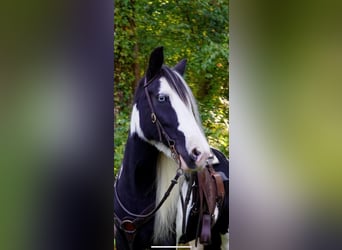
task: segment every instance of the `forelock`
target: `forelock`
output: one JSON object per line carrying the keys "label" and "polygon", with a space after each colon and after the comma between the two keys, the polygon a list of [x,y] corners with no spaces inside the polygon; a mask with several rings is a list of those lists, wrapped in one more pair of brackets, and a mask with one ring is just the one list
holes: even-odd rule
{"label": "forelock", "polygon": [[191,106],[190,95],[187,88],[186,87],[184,81],[180,76],[180,75],[176,73],[176,72],[165,66],[162,67],[163,74],[162,74],[166,79],[172,89],[177,93],[180,98],[187,106]]}

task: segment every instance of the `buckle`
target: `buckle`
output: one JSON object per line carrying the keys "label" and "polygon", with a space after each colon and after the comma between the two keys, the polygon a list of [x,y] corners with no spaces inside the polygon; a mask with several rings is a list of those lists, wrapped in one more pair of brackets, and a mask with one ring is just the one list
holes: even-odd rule
{"label": "buckle", "polygon": [[151,116],[152,123],[155,123],[157,119],[155,113],[153,112],[152,111]]}
{"label": "buckle", "polygon": [[121,229],[125,231],[127,233],[134,234],[136,231],[136,227],[133,221],[129,220],[123,220],[121,224]]}

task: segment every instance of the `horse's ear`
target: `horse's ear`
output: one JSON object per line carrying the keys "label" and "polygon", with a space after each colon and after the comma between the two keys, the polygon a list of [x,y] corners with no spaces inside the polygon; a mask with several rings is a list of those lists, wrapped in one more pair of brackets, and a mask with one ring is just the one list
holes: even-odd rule
{"label": "horse's ear", "polygon": [[179,73],[179,74],[183,76],[185,71],[187,61],[186,59],[182,59],[173,69]]}
{"label": "horse's ear", "polygon": [[164,60],[163,47],[157,47],[157,48],[153,50],[150,56],[148,68],[146,72],[146,76],[147,80],[148,81],[154,77],[160,70],[163,64]]}

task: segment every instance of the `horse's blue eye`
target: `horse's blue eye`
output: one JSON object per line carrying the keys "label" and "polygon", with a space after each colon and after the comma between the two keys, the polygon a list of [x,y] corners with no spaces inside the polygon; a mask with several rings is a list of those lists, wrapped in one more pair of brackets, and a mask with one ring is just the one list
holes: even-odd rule
{"label": "horse's blue eye", "polygon": [[165,102],[166,100],[166,96],[161,94],[159,95],[158,96],[158,101],[161,102]]}

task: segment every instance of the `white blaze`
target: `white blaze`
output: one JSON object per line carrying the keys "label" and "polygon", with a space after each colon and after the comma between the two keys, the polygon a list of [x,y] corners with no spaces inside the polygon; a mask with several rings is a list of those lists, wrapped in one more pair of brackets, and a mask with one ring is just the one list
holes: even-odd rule
{"label": "white blaze", "polygon": [[160,80],[160,86],[159,93],[161,94],[168,95],[173,109],[175,110],[179,124],[177,129],[183,133],[185,137],[185,145],[189,154],[196,147],[200,152],[204,153],[205,152],[210,153],[210,148],[206,139],[204,135],[201,127],[196,120],[193,112],[191,107],[187,105],[183,102],[175,91],[170,86],[163,76]]}

